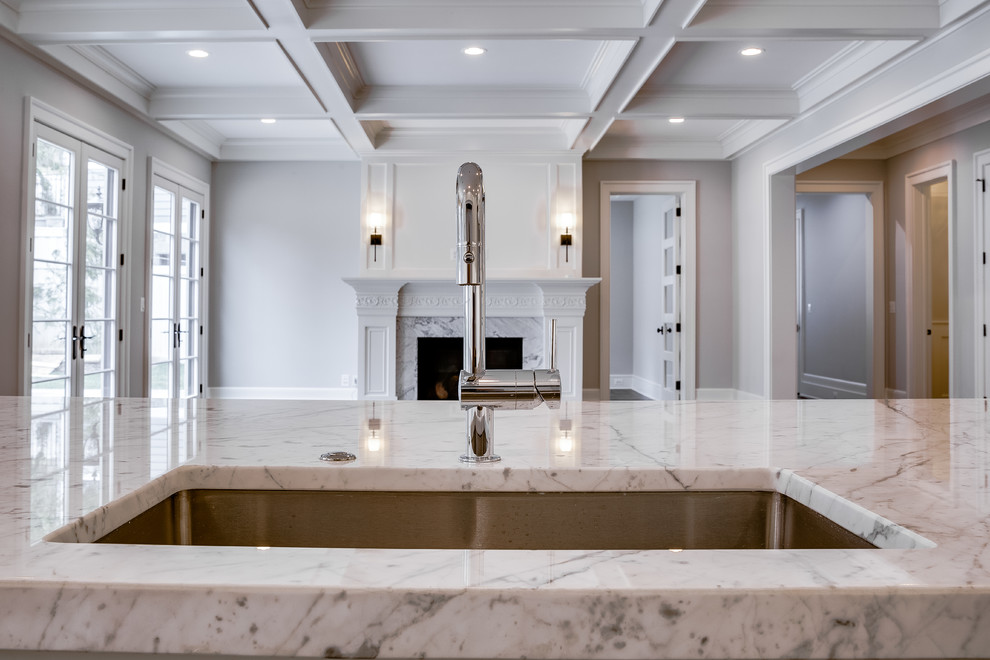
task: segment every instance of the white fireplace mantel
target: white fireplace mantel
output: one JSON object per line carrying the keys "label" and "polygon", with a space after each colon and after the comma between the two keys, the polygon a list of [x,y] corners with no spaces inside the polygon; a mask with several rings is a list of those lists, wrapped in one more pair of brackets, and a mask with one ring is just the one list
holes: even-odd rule
{"label": "white fireplace mantel", "polygon": [[[397,398],[397,322],[400,317],[462,318],[464,314],[463,291],[452,278],[445,280],[433,279],[360,277],[343,279],[355,290],[359,338],[358,397],[362,399],[392,400]],[[488,279],[486,286],[486,316],[491,319],[540,318],[544,332],[541,350],[544,366],[548,363],[545,347],[549,346],[551,320],[555,319],[558,367],[561,373],[562,399],[581,400],[583,356],[583,320],[587,289],[600,282],[600,278]]]}

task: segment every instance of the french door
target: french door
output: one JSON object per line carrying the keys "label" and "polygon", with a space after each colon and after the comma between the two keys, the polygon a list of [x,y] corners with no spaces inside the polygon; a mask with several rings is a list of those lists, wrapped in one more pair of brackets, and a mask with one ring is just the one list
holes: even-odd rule
{"label": "french door", "polygon": [[152,227],[150,347],[149,396],[156,398],[191,398],[202,395],[202,280],[204,273],[202,262],[202,238],[204,214],[204,196],[157,175],[154,179]]}
{"label": "french door", "polygon": [[118,256],[123,160],[37,122],[32,147],[33,199],[28,246],[30,283],[27,290],[30,298],[26,363],[30,365],[30,393],[32,397],[114,397],[118,392],[119,343]]}

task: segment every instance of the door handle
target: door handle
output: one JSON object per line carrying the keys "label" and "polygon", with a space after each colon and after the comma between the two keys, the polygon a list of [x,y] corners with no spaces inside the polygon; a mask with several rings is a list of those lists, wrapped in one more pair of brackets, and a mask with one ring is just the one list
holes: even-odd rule
{"label": "door handle", "polygon": [[85,342],[88,339],[92,339],[96,336],[85,336],[84,324],[79,329],[79,336],[78,336],[80,348],[80,357],[84,356],[86,351]]}
{"label": "door handle", "polygon": [[657,332],[661,334],[664,334],[665,331],[663,327],[659,327],[658,329],[657,327]]}
{"label": "door handle", "polygon": [[72,335],[71,339],[72,343],[72,358],[73,360],[77,358],[77,344],[79,339],[78,332],[78,327],[74,325],[72,328]]}

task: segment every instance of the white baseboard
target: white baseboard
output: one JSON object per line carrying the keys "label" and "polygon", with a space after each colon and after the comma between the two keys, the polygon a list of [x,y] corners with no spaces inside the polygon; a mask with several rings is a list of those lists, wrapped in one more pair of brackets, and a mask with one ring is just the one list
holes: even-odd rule
{"label": "white baseboard", "polygon": [[888,388],[886,390],[886,398],[891,399],[905,399],[909,397],[906,391]]}
{"label": "white baseboard", "polygon": [[696,400],[701,401],[723,401],[742,400],[746,401],[759,400],[763,400],[764,397],[733,388],[698,388],[696,391]]}
{"label": "white baseboard", "polygon": [[299,400],[352,400],[357,399],[357,388],[265,388],[243,387],[210,387],[207,392],[207,398],[224,399],[256,399]]}
{"label": "white baseboard", "polygon": [[837,398],[867,398],[867,387],[866,383],[855,382],[812,374],[805,373],[800,377],[799,388],[800,394],[807,397],[828,399]]}
{"label": "white baseboard", "polygon": [[609,378],[610,389],[633,389],[633,380],[634,376],[630,374],[611,374]]}
{"label": "white baseboard", "polygon": [[662,384],[654,382],[638,376],[633,375],[631,378],[631,389],[654,400],[663,400],[663,388]]}

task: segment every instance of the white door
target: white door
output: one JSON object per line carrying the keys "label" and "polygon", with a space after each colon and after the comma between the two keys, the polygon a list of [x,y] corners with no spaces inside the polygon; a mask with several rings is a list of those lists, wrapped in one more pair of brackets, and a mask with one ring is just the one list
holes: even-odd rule
{"label": "white door", "polygon": [[678,208],[668,209],[664,214],[663,222],[662,257],[663,265],[662,288],[662,324],[661,329],[663,367],[662,371],[663,381],[662,396],[663,400],[679,400],[681,396],[681,341],[680,294],[681,274],[680,257],[681,219]]}
{"label": "white door", "polygon": [[112,397],[117,395],[119,351],[118,250],[119,219],[123,161],[103,151],[37,123],[33,148],[32,218],[29,241],[30,268],[28,290],[31,301],[26,363],[30,365],[30,394],[34,397]]}
{"label": "white door", "polygon": [[153,197],[151,275],[151,297],[149,395],[154,398],[191,398],[202,395],[202,279],[204,274],[201,257],[204,205],[203,196],[155,175]]}

